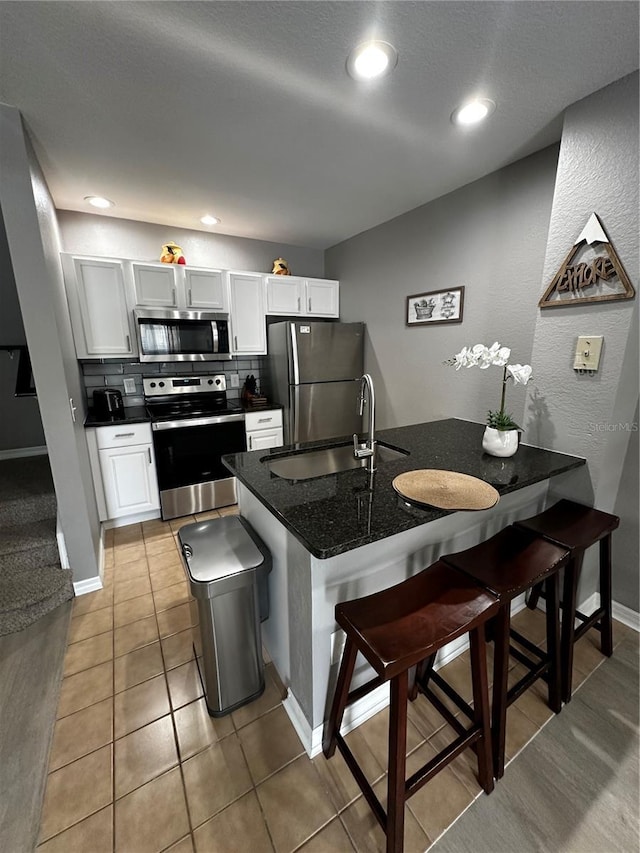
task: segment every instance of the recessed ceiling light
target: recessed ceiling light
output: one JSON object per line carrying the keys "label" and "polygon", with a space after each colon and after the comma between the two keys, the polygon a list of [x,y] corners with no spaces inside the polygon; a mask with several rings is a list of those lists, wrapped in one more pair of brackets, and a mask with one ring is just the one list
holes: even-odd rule
{"label": "recessed ceiling light", "polygon": [[496,104],[490,99],[479,98],[468,102],[455,109],[451,116],[451,120],[454,124],[466,126],[478,123],[490,116],[496,110]]}
{"label": "recessed ceiling light", "polygon": [[369,80],[379,78],[387,74],[395,68],[398,60],[398,53],[391,44],[381,41],[370,41],[356,47],[350,54],[347,61],[347,71],[355,80]]}
{"label": "recessed ceiling light", "polygon": [[219,224],[221,220],[214,216],[208,215],[204,215],[206,216],[201,217],[200,221],[202,224],[211,226]]}
{"label": "recessed ceiling light", "polygon": [[104,209],[110,208],[116,206],[113,202],[106,198],[98,196],[86,196],[85,199],[88,203],[97,208]]}

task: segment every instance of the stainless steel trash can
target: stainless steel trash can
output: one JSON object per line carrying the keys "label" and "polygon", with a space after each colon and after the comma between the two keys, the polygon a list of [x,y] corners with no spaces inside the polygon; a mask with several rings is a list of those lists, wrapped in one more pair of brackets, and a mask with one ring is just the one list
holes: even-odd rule
{"label": "stainless steel trash can", "polygon": [[248,523],[239,516],[228,516],[186,526],[180,529],[179,534],[183,563],[193,598],[192,604],[198,619],[192,619],[195,652],[209,714],[215,717],[222,716],[260,696],[264,689],[264,666],[262,656],[260,622],[268,617],[268,595],[267,576],[271,569],[271,554]]}

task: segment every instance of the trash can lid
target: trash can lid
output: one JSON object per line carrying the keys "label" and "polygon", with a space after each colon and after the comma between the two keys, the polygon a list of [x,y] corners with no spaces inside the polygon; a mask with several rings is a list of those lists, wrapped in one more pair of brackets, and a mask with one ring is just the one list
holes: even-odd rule
{"label": "trash can lid", "polygon": [[205,583],[225,578],[240,572],[256,568],[264,562],[264,557],[237,516],[226,516],[220,518],[185,526],[180,529],[179,538],[182,552],[192,580]]}

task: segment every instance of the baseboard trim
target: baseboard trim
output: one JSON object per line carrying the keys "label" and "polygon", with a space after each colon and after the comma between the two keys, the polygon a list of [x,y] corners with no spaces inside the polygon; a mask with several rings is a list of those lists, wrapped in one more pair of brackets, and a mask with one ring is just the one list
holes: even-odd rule
{"label": "baseboard trim", "polygon": [[47,455],[48,451],[46,445],[42,446],[36,446],[4,450],[0,450],[0,460],[18,458],[41,455]]}
{"label": "baseboard trim", "polygon": [[640,632],[640,613],[637,612],[613,600],[612,607],[612,612],[613,618],[619,621],[636,632]]}
{"label": "baseboard trim", "polygon": [[75,582],[72,583],[76,597],[82,595],[99,590],[103,588],[101,577],[99,575],[90,578]]}
{"label": "baseboard trim", "polygon": [[149,520],[160,519],[161,515],[160,510],[158,509],[119,518],[106,520],[103,523],[105,529],[110,529],[129,525]]}

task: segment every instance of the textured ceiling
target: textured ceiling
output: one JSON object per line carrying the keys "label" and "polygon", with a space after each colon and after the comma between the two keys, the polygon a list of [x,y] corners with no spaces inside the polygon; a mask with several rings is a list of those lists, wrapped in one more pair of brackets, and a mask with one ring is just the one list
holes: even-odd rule
{"label": "textured ceiling", "polygon": [[[327,247],[463,185],[558,140],[564,108],[638,68],[638,2],[526,2],[403,2],[184,2],[0,2],[0,100],[21,109],[58,209],[87,210],[84,195],[101,194],[117,203],[107,215],[319,248]],[[345,60],[352,47],[373,36],[396,46],[400,57],[395,73],[374,84],[358,84],[345,74]],[[462,133],[448,120],[453,109],[468,96],[492,97],[498,110],[487,124]],[[222,225],[206,230],[197,220],[206,212],[220,216]]]}

